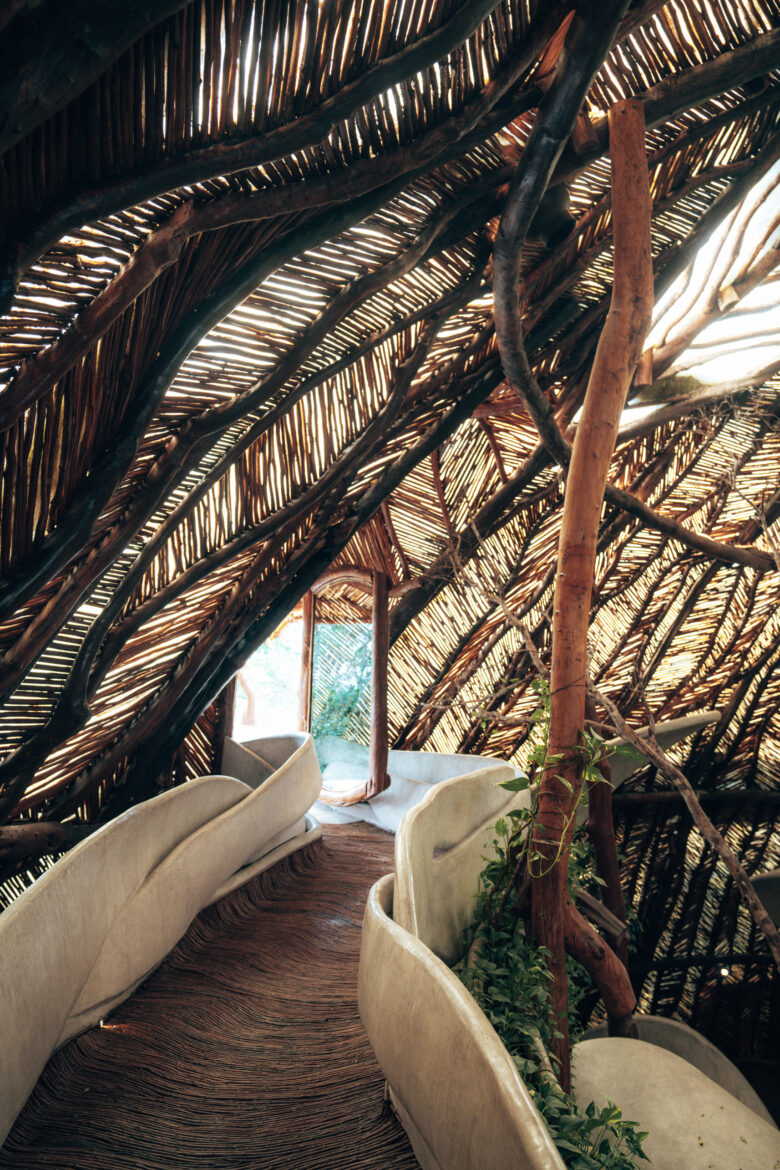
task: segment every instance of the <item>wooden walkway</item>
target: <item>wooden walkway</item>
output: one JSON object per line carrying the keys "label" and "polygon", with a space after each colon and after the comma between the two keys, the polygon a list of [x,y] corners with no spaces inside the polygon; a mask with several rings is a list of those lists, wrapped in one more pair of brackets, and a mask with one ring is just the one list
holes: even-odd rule
{"label": "wooden walkway", "polygon": [[158,971],[100,1029],[94,1028],[55,1054],[0,1153],[2,1170],[265,1170],[413,1170],[417,1165],[403,1130],[383,1104],[383,1081],[357,1015],[356,988],[361,919],[367,891],[375,879],[392,868],[392,836],[362,824],[324,827],[324,840],[205,911]]}

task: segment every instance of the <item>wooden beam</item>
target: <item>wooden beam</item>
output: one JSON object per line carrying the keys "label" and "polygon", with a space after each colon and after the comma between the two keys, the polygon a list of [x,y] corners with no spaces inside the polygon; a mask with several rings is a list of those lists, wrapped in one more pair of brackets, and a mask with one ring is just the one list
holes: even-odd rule
{"label": "wooden beam", "polygon": [[[468,0],[442,29],[410,45],[366,71],[311,112],[260,135],[254,133],[193,148],[182,155],[155,160],[150,168],[82,189],[65,202],[38,213],[25,229],[25,236],[9,242],[0,272],[0,307],[13,295],[19,277],[65,233],[77,226],[133,206],[171,190],[270,162],[326,139],[335,124],[390,87],[440,59],[444,44],[454,48],[467,27],[472,33],[490,9],[495,8],[495,0]],[[566,0],[557,0],[544,8],[521,48],[498,77],[443,126],[437,126],[388,155],[357,160],[332,184],[333,176],[323,176],[331,190],[322,192],[321,206],[337,204],[386,182],[385,175],[409,180],[439,164],[466,152],[536,103],[539,93],[535,86],[516,94],[517,83],[532,65],[566,10]]]}
{"label": "wooden beam", "polygon": [[0,828],[0,861],[5,863],[26,857],[31,858],[66,850],[94,832],[96,826],[82,823],[63,824],[55,821],[37,821],[21,824],[11,824]]}
{"label": "wooden beam", "polygon": [[60,0],[44,0],[43,4],[27,5],[27,11],[18,12],[5,31],[3,48],[0,54],[0,107],[4,114],[0,127],[0,153],[4,152],[80,94],[146,32],[186,5],[189,0],[102,0],[98,5],[92,0],[76,0],[64,5]]}
{"label": "wooden beam", "polygon": [[374,579],[372,571],[358,567],[337,567],[322,575],[312,588],[312,593],[319,594],[329,588],[341,585],[349,585],[369,595],[373,595],[374,585]]}
{"label": "wooden beam", "polygon": [[315,589],[313,588],[304,595],[302,603],[303,621],[303,633],[300,677],[298,699],[298,727],[300,731],[311,732],[312,673],[313,661],[314,635],[316,616],[316,608]]}
{"label": "wooden beam", "polygon": [[[83,801],[84,794],[94,790],[118,762],[129,756],[132,762],[122,792],[129,801],[138,785],[144,784],[152,768],[186,736],[193,723],[240,666],[273,631],[347,545],[357,529],[374,515],[383,500],[389,496],[415,467],[453,434],[497,385],[497,372],[491,368],[436,420],[416,444],[395,460],[368,490],[347,518],[329,533],[326,515],[320,535],[315,534],[287,562],[284,573],[268,583],[267,599],[256,597],[252,613],[245,612],[237,625],[226,629],[223,637],[214,643],[201,639],[194,655],[198,660],[197,676],[184,678],[181,672],[164,689],[158,701],[165,701],[171,717],[156,721],[154,704],[129,727],[125,729],[101,759],[78,776],[63,794],[52,799],[51,792],[22,803],[25,809],[45,804],[51,815],[65,815]],[[4,789],[0,787],[0,814],[16,805],[38,766],[54,743],[82,727],[90,711],[86,708],[76,716],[66,710],[63,725],[51,730],[39,756],[29,744],[0,764],[10,772]],[[413,368],[406,372],[411,381]]]}
{"label": "wooden beam", "polygon": [[388,679],[389,623],[388,578],[383,572],[377,570],[374,574],[373,601],[373,644],[370,746],[369,751],[369,774],[367,792],[368,797],[375,796],[390,786],[390,779],[387,773],[388,749],[388,706],[387,701]]}
{"label": "wooden beam", "polygon": [[631,744],[669,780],[673,783],[680,793],[699,833],[727,868],[756,927],[762,933],[777,966],[780,971],[780,933],[758,896],[748,874],[726,840],[703,811],[687,778],[666,754],[651,733],[646,740],[641,738],[628,726],[611,700],[590,686],[591,694],[606,710],[617,732]]}
{"label": "wooden beam", "polygon": [[[712,790],[696,790],[694,794],[699,803],[705,804],[780,804],[780,791],[763,789],[756,787]],[[684,795],[676,790],[660,790],[662,791],[617,793],[612,796],[613,808],[618,811],[657,805],[671,805],[678,806],[684,802]],[[728,815],[733,815],[732,809]]]}
{"label": "wooden beam", "polygon": [[[271,205],[287,188],[277,188],[254,195],[234,194],[200,205],[193,199],[178,206],[150,233],[106,287],[76,315],[68,328],[52,343],[25,359],[0,395],[0,430],[11,428],[32,404],[46,394],[98,341],[123,312],[167,269],[179,261],[184,244],[195,236],[242,222],[253,222],[296,208]],[[257,382],[251,393],[267,396],[269,386],[280,387],[342,317],[363,299],[413,268],[434,247],[444,249],[454,234],[471,234],[473,224],[459,230],[464,212],[475,202],[484,203],[490,196],[494,181],[490,177],[440,211],[408,248],[378,269],[346,285],[327,306],[297,344],[266,377]],[[302,188],[292,188],[301,203],[299,210],[310,210],[314,200],[303,201]],[[251,409],[251,398],[240,398]],[[371,342],[382,343],[379,334]]]}
{"label": "wooden beam", "polygon": [[[269,249],[245,263],[204,300],[169,335],[133,397],[133,414],[118,438],[94,464],[89,475],[73,495],[57,526],[37,545],[26,562],[0,585],[0,614],[7,616],[29,599],[87,546],[98,517],[131,465],[141,439],[182,363],[200,340],[269,275],[289,259],[363,219],[401,191],[406,183],[403,178],[346,207],[311,220],[303,230],[290,232]],[[99,555],[94,549],[87,559],[94,570],[80,575],[75,588],[77,605],[97,576],[115,558],[115,545],[104,541]],[[169,443],[160,461],[164,468],[183,457],[183,436],[194,434],[194,423]],[[240,417],[251,405],[243,399],[227,404]],[[219,429],[230,421],[217,407],[209,413],[210,423],[219,417]],[[158,467],[146,481],[162,482],[163,471]],[[119,546],[126,542],[125,535],[118,533]],[[61,597],[56,606],[62,613]],[[156,495],[152,510],[159,503]]]}
{"label": "wooden beam", "polygon": [[[318,595],[329,588],[345,584],[362,591],[368,595],[373,595],[374,584],[372,572],[358,567],[346,567],[330,570],[317,581],[312,588],[314,593]],[[388,594],[391,599],[401,597],[415,589],[416,578],[408,578],[389,588]]]}
{"label": "wooden beam", "polygon": [[221,768],[225,742],[226,738],[232,737],[235,723],[235,710],[236,676],[234,675],[217,698],[221,700],[221,709],[214,747],[214,758],[217,766]]}

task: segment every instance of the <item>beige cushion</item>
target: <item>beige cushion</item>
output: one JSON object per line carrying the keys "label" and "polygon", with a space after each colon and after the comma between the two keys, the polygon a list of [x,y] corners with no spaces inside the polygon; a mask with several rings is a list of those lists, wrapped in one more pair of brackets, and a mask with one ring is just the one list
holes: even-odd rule
{"label": "beige cushion", "polygon": [[575,1045],[572,1057],[576,1099],[582,1106],[594,1099],[600,1107],[610,1099],[622,1109],[624,1117],[638,1122],[640,1129],[649,1132],[644,1147],[653,1170],[772,1170],[780,1156],[780,1132],[686,1060],[655,1044],[621,1038],[598,1038]]}
{"label": "beige cushion", "polygon": [[277,738],[256,743],[257,750],[277,768],[264,782],[257,781],[261,770],[239,753],[257,788],[229,776],[203,777],[155,797],[106,825],[66,854],[0,917],[0,1142],[5,1136],[52,1051],[125,998],[179,940],[196,914],[224,889],[231,888],[257,871],[257,861],[293,838],[301,844],[312,838],[302,828],[302,818],[319,794],[321,778],[310,735]]}
{"label": "beige cushion", "polygon": [[423,1170],[562,1170],[564,1165],[510,1057],[477,1004],[455,975],[420,941],[392,920],[393,878],[388,875],[371,889],[363,925],[358,990],[360,1014],[380,1065],[390,1085],[393,1100]]}

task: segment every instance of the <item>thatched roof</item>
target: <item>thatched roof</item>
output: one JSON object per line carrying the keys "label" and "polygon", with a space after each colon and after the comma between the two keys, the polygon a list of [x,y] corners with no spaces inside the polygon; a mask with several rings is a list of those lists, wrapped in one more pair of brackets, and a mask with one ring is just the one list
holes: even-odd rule
{"label": "thatched roof", "polygon": [[[401,589],[392,607],[390,733],[397,746],[511,755],[521,748],[534,699],[519,615],[544,653],[563,483],[516,391],[504,381],[493,328],[490,253],[507,186],[551,85],[568,5],[410,0],[403,3],[213,0],[71,6],[63,29],[55,3],[3,5],[2,227],[0,553],[2,813],[14,826],[65,821],[64,843],[158,786],[211,768],[221,711],[212,704],[237,668],[331,564],[384,570]],[[718,819],[752,871],[780,864],[774,817],[780,781],[776,670],[780,649],[772,525],[778,513],[778,377],[772,368],[726,393],[664,406],[620,442],[610,479],[646,505],[642,515],[607,501],[593,622],[594,674],[627,715],[643,719],[643,691],[656,718],[719,706],[724,718],[691,748],[696,787],[755,792],[717,805]],[[780,158],[780,7],[772,0],[645,2],[630,6],[592,83],[577,132],[558,163],[550,187],[569,188],[573,231],[527,242],[521,290],[527,350],[538,382],[570,422],[579,404],[611,287],[610,185],[604,112],[618,99],[637,95],[646,106],[657,296],[685,271],[700,245]],[[691,955],[756,952],[757,942],[729,884],[670,802],[623,806],[623,845],[636,904],[646,920],[645,959],[679,958],[645,983],[645,997],[667,1010],[709,1012],[717,984],[711,961],[688,969]],[[365,599],[343,586],[323,601],[323,614],[359,614]],[[729,285],[738,299],[775,267],[762,259]],[[5,856],[3,875],[35,873],[31,849]],[[746,552],[692,544],[682,527]],[[771,978],[760,953],[747,969],[753,982]],[[715,295],[708,320],[737,303]],[[657,350],[656,376],[670,369],[669,352]]]}

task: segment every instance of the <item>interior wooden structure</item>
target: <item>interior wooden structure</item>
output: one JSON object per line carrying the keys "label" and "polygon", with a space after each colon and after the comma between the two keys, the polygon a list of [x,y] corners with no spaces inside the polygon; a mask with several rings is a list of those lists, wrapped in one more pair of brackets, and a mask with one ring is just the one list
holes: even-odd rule
{"label": "interior wooden structure", "polygon": [[[521,262],[522,329],[530,369],[563,427],[575,424],[613,282],[607,112],[616,101],[635,96],[645,107],[656,301],[683,279],[679,319],[641,359],[633,391],[647,409],[622,425],[603,514],[591,622],[592,677],[634,725],[716,708],[721,714],[677,753],[705,808],[752,875],[780,867],[780,544],[780,361],[707,387],[667,378],[713,322],[750,316],[743,299],[780,277],[780,206],[772,201],[780,151],[780,4],[775,0],[637,0],[622,4],[534,0],[86,0],[0,0],[0,814],[0,910],[95,827],[164,789],[218,770],[236,670],[298,605],[325,621],[364,621],[389,596],[385,759],[389,747],[521,759],[536,701],[534,664],[521,625],[546,662],[564,478],[517,389],[505,379],[493,324],[492,255],[498,218],[535,126],[562,88],[571,22],[593,22],[596,59],[576,127],[536,204]],[[696,833],[677,793],[646,766],[613,799],[626,893],[643,927],[631,972],[641,1010],[684,1019],[721,1048],[769,1100],[780,1069],[780,977],[727,871]],[[715,229],[731,221],[731,234],[699,291],[694,259]]]}

